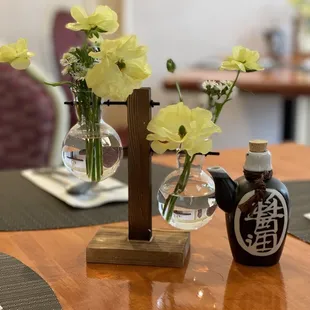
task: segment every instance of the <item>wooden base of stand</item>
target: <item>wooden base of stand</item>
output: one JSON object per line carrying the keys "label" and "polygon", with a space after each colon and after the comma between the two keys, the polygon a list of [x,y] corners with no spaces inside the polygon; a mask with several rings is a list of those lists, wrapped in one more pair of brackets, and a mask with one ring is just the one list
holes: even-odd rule
{"label": "wooden base of stand", "polygon": [[181,231],[169,230],[153,230],[153,237],[151,241],[142,241],[128,240],[128,228],[101,228],[89,244],[86,251],[86,262],[91,263],[120,264],[127,265],[142,265],[164,267],[183,267],[190,247],[190,233]]}

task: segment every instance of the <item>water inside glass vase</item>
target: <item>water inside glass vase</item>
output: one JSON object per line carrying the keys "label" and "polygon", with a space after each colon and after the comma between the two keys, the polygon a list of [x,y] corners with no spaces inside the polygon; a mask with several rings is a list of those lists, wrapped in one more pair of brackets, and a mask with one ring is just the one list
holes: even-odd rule
{"label": "water inside glass vase", "polygon": [[166,214],[163,214],[164,206],[166,200],[169,195],[175,196],[176,200],[171,219],[167,222],[177,228],[185,230],[195,230],[200,228],[207,224],[212,219],[217,205],[214,197],[215,187],[212,179],[202,168],[205,157],[204,155],[196,155],[191,167],[189,179],[183,192],[177,195],[173,194],[173,192],[181,174],[183,169],[185,158],[185,154],[178,154],[177,161],[178,165],[178,169],[169,174],[164,181],[159,189],[157,197],[159,210],[164,219],[166,219]]}

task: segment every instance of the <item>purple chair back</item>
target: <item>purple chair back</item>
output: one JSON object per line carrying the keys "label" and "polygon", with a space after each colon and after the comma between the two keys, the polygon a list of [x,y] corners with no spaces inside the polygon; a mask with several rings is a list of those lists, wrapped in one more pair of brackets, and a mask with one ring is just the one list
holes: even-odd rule
{"label": "purple chair back", "polygon": [[0,64],[0,165],[0,169],[20,169],[47,166],[49,162],[49,155],[51,150],[55,125],[55,106],[44,85],[40,82],[31,77],[27,71],[18,71],[5,64]]}

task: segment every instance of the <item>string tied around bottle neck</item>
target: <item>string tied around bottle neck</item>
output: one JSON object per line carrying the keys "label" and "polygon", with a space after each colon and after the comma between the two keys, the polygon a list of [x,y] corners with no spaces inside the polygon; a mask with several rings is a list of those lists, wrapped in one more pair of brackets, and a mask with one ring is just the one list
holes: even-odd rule
{"label": "string tied around bottle neck", "polygon": [[272,178],[273,174],[273,170],[266,171],[260,172],[256,172],[245,170],[244,171],[244,175],[247,180],[254,185],[254,191],[255,191],[254,195],[245,202],[241,204],[238,206],[242,213],[248,214],[252,214],[255,209],[258,205],[259,202],[263,201],[264,198],[266,193],[266,182],[270,180]]}

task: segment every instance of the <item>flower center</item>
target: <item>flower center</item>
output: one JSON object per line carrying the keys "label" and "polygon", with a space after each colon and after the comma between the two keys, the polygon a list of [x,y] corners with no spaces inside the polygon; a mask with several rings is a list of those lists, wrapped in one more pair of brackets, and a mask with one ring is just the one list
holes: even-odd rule
{"label": "flower center", "polygon": [[178,133],[181,138],[182,139],[187,133],[186,129],[182,124],[179,128]]}
{"label": "flower center", "polygon": [[121,71],[126,68],[126,64],[125,63],[122,59],[118,61],[117,62],[116,64],[120,70]]}

